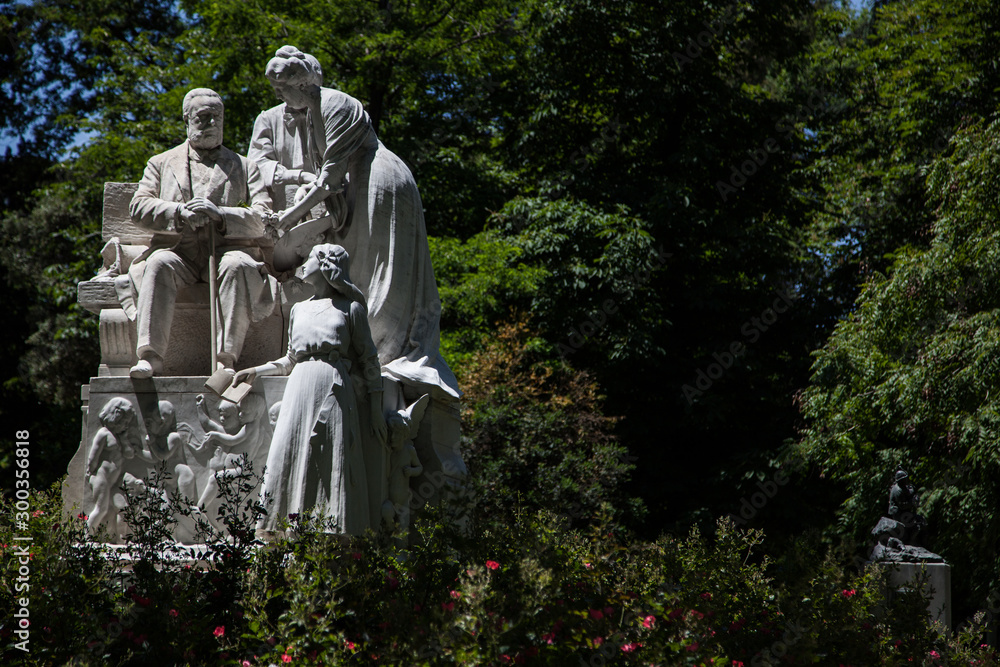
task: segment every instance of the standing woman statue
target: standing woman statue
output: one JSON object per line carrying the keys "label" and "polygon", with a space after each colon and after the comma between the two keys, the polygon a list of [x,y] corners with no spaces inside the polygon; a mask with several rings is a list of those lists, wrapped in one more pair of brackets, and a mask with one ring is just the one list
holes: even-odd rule
{"label": "standing woman statue", "polygon": [[320,188],[335,194],[343,190],[347,208],[345,226],[328,238],[342,245],[352,257],[352,271],[366,300],[371,334],[379,354],[383,374],[422,393],[446,400],[457,400],[460,395],[455,377],[439,354],[441,305],[431,263],[421,200],[413,177],[406,165],[380,142],[360,101],[340,91],[322,87],[322,70],[317,59],[291,46],[283,46],[269,62],[265,73],[282,104],[261,113],[255,122],[249,155],[259,166],[265,182],[275,198],[275,210],[291,208],[296,197]]}
{"label": "standing woman statue", "polygon": [[[271,495],[272,501],[258,528],[264,531],[277,531],[281,519],[311,510],[336,522],[340,532],[355,536],[378,526],[379,517],[370,516],[363,445],[376,439],[384,445],[387,429],[382,410],[382,383],[376,348],[370,334],[363,295],[349,278],[349,256],[342,247],[330,244],[314,246],[304,266],[304,281],[314,289],[313,298],[292,305],[286,357],[236,374],[234,384],[267,375],[289,375],[276,423],[261,493]],[[368,401],[357,401],[351,367],[362,369],[361,378],[366,385]],[[363,438],[363,424],[373,431],[375,438]]]}

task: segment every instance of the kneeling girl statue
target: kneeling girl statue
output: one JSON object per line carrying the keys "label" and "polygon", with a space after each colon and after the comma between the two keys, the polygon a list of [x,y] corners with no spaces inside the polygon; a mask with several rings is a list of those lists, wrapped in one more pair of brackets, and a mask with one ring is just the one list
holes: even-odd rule
{"label": "kneeling girl statue", "polygon": [[[266,534],[276,530],[288,515],[311,511],[316,515],[334,520],[338,532],[357,536],[370,527],[377,528],[379,517],[370,515],[364,446],[383,447],[387,429],[382,409],[382,381],[377,352],[370,333],[364,296],[348,277],[349,256],[342,247],[331,244],[314,246],[305,264],[304,281],[314,287],[314,297],[292,306],[289,326],[287,355],[281,359],[237,373],[234,383],[266,375],[289,375],[280,413],[276,422],[261,493],[270,495],[269,509],[257,528]],[[357,382],[364,384],[367,391],[354,391]]]}

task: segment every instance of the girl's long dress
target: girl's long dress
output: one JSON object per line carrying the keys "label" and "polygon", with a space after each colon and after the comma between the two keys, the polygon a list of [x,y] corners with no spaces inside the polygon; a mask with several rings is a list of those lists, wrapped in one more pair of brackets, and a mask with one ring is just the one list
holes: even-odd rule
{"label": "girl's long dress", "polygon": [[269,452],[261,495],[270,493],[268,509],[258,528],[275,531],[281,519],[311,510],[336,521],[339,532],[356,535],[371,526],[359,411],[350,373],[352,364],[361,364],[369,381],[369,391],[382,389],[377,353],[370,334],[364,305],[336,295],[333,299],[315,299],[295,304],[291,310],[288,355],[277,363],[280,370],[289,375]]}

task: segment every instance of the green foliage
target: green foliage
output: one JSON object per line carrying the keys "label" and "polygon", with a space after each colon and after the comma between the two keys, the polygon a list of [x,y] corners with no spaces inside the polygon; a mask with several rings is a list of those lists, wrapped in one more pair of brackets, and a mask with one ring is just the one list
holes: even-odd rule
{"label": "green foliage", "polygon": [[532,335],[524,323],[517,322],[500,327],[481,351],[476,353],[463,368],[461,379],[465,391],[463,417],[463,450],[473,478],[483,486],[473,493],[476,511],[490,515],[557,508],[576,525],[590,523],[610,506],[620,519],[636,520],[642,517],[641,502],[626,495],[627,481],[633,466],[627,449],[611,435],[615,419],[604,415],[596,384],[585,372],[579,372],[564,363],[550,361],[544,341]]}
{"label": "green foliage", "polygon": [[839,325],[826,347],[816,354],[812,384],[803,397],[803,410],[811,422],[796,450],[847,487],[849,497],[840,510],[842,525],[859,536],[878,519],[896,464],[906,468],[924,489],[921,509],[933,529],[932,547],[956,567],[955,592],[976,607],[1000,584],[1000,570],[995,547],[1000,525],[992,509],[997,501],[1000,458],[996,447],[999,407],[996,403],[1000,330],[1000,276],[997,272],[1000,231],[997,204],[1000,125],[994,119],[960,130],[953,143],[954,153],[935,162],[928,178],[929,197],[936,206],[935,236],[927,250],[900,253],[888,275],[868,282],[851,317]]}
{"label": "green foliage", "polygon": [[[229,569],[213,560],[214,542],[201,561],[160,560],[155,568],[142,554],[127,567],[99,545],[83,539],[81,518],[63,517],[55,493],[31,494],[30,534],[30,588],[14,593],[19,557],[7,521],[0,530],[5,576],[0,595],[5,618],[10,619],[22,595],[30,599],[30,653],[20,652],[8,620],[1,627],[4,657],[36,665],[219,664],[353,664],[359,662],[394,665],[577,664],[744,664],[873,664],[997,665],[990,651],[976,646],[982,627],[966,629],[961,636],[946,641],[926,621],[926,599],[905,593],[887,599],[876,570],[848,575],[834,558],[802,553],[802,570],[776,578],[773,565],[755,556],[764,536],[721,521],[713,542],[693,531],[684,540],[665,536],[652,543],[622,537],[601,518],[587,531],[574,530],[548,512],[482,515],[458,530],[448,505],[425,511],[417,524],[418,540],[408,551],[398,551],[378,536],[346,539],[322,531],[323,523],[301,516],[291,522],[296,534],[244,552],[248,562]],[[13,505],[3,502],[4,517],[13,516]]]}

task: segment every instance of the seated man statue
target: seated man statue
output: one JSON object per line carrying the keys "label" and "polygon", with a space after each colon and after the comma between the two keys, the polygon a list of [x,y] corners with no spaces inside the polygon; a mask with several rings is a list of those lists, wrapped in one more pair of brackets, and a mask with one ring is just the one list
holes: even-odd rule
{"label": "seated man statue", "polygon": [[131,377],[143,380],[161,372],[179,288],[209,279],[209,258],[213,241],[218,262],[218,327],[215,345],[219,364],[232,369],[238,360],[250,322],[264,319],[274,310],[274,279],[265,273],[258,241],[265,233],[264,219],[270,214],[271,202],[257,165],[222,146],[224,105],[220,96],[212,90],[200,88],[189,91],[183,100],[183,116],[187,131],[187,142],[149,159],[130,206],[130,215],[135,225],[153,232],[150,248],[130,267],[128,283],[119,283],[119,295],[128,314],[136,320],[138,362],[130,370]]}

